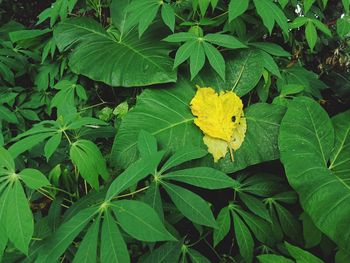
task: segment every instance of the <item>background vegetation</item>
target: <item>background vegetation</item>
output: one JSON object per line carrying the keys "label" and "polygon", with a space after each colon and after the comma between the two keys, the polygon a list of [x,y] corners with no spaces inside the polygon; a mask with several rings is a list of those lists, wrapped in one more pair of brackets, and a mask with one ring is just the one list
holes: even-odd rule
{"label": "background vegetation", "polygon": [[[176,0],[95,0],[13,1],[0,0],[0,258],[5,262],[282,262],[350,262],[350,106],[349,43],[350,29],[349,0],[336,1],[326,0]],[[215,164],[202,140],[203,135],[194,123],[189,104],[195,93],[195,85],[233,91],[243,99],[247,126],[246,137],[233,162],[229,156]]]}

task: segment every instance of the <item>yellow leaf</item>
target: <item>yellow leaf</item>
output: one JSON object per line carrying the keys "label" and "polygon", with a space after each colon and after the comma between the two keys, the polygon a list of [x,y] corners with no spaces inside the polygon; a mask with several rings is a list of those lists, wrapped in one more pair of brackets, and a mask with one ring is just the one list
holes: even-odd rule
{"label": "yellow leaf", "polygon": [[198,86],[196,94],[190,103],[192,114],[197,117],[194,121],[197,126],[203,131],[204,135],[203,141],[208,146],[208,150],[213,156],[215,162],[224,157],[229,149],[231,154],[231,158],[233,161],[233,150],[237,150],[243,142],[246,130],[246,122],[243,111],[243,104],[240,98],[232,91],[216,93],[214,89],[207,87],[202,88]]}

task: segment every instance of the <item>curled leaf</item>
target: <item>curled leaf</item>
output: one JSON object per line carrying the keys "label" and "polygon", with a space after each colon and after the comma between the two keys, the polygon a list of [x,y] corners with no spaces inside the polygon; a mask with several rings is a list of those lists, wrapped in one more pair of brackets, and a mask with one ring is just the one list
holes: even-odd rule
{"label": "curled leaf", "polygon": [[213,156],[215,162],[224,157],[229,149],[230,151],[232,161],[233,159],[233,151],[236,151],[242,144],[245,136],[246,128],[246,121],[244,117],[243,106],[242,100],[233,92],[231,91],[226,92],[222,91],[218,94],[213,88],[207,87],[200,88],[198,85],[196,94],[190,103],[192,114],[197,117],[194,121],[197,126],[204,132],[203,142],[208,146],[208,150]]}

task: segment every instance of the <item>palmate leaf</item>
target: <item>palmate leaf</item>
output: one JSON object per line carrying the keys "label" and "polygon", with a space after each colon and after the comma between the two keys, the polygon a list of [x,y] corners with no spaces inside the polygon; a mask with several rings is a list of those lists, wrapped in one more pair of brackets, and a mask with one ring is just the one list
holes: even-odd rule
{"label": "palmate leaf", "polygon": [[[350,220],[350,208],[348,204],[350,199],[349,173],[340,174],[335,170],[334,163],[327,167],[329,159],[336,160],[335,156],[349,145],[349,141],[348,130],[349,132],[348,112],[341,114],[334,118],[336,130],[336,147],[334,147],[334,129],[331,121],[326,112],[316,102],[308,98],[302,97],[294,100],[290,105],[282,122],[279,140],[279,145],[281,152],[281,158],[284,165],[289,182],[299,195],[301,204],[318,228],[327,235],[342,248],[348,251],[350,248],[350,231],[348,227]],[[349,164],[348,156],[343,159],[344,164]],[[348,124],[340,125],[337,124],[343,121]],[[344,149],[344,154],[348,151]]]}
{"label": "palmate leaf", "polygon": [[[181,78],[176,85],[162,90],[156,89],[144,91],[139,97],[136,105],[124,118],[114,142],[111,156],[113,165],[120,166],[125,168],[137,159],[138,155],[136,142],[141,129],[147,131],[156,137],[161,149],[169,149],[169,153],[173,153],[185,146],[193,146],[207,149],[202,140],[203,135],[199,129],[193,124],[194,117],[190,111],[189,103],[195,93],[194,84]],[[279,157],[279,153],[277,145],[277,137],[279,128],[279,124],[285,112],[285,108],[277,105],[272,105],[261,103],[248,107],[245,111],[245,115],[247,119],[247,132],[245,140],[240,149],[236,152],[234,163],[227,154],[225,159],[219,161],[215,168],[221,169],[225,172],[231,172],[239,170],[253,164],[275,159]],[[199,163],[208,166],[213,166],[213,158],[209,156]],[[216,83],[222,83],[218,77]],[[207,85],[215,84],[214,80]],[[201,82],[206,83],[202,78]]]}
{"label": "palmate leaf", "polygon": [[168,55],[169,51],[166,44],[160,41],[159,36],[159,32],[150,32],[146,34],[140,39],[135,31],[130,32],[122,37],[113,35],[107,32],[100,24],[93,20],[88,18],[75,18],[73,19],[68,19],[60,23],[54,31],[54,35],[58,48],[62,51],[68,50],[72,48],[69,61],[69,65],[73,72],[78,74],[82,74],[94,80],[103,82],[112,86],[121,86],[125,87],[144,86],[159,83],[173,82],[176,81],[176,72],[172,68],[173,62]]}

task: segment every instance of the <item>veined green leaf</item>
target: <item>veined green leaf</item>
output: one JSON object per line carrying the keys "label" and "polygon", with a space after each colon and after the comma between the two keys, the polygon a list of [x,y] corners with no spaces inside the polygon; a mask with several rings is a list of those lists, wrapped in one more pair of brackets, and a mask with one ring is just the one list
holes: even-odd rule
{"label": "veined green leaf", "polygon": [[143,259],[142,257],[142,262],[145,263],[155,263],[153,262],[162,263],[178,263],[181,251],[182,242],[166,242],[166,243],[162,245],[158,248],[154,250],[146,257]]}
{"label": "veined green leaf", "polygon": [[195,167],[197,168],[192,168],[171,172],[162,176],[162,179],[167,180],[173,180],[186,183],[200,187],[208,189],[219,189],[233,187],[238,185],[238,182],[232,179],[224,173],[218,170],[208,167]]}
{"label": "veined green leaf", "polygon": [[21,180],[29,187],[33,189],[36,189],[41,188],[41,187],[50,185],[50,183],[44,174],[43,174],[38,170],[30,168],[25,168],[27,169],[23,169],[18,175],[19,175]]}
{"label": "veined green leaf", "polygon": [[217,33],[211,33],[213,34],[209,34],[205,35],[204,39],[209,42],[220,46],[232,49],[244,48],[248,47],[234,37],[230,35],[223,34]]}
{"label": "veined green leaf", "polygon": [[313,23],[312,22],[308,22],[306,25],[305,29],[305,33],[306,39],[311,50],[313,50],[315,46],[317,39],[317,34],[316,29]]}
{"label": "veined green leaf", "polygon": [[109,176],[105,161],[99,149],[93,142],[86,140],[78,140],[71,145],[70,152],[70,157],[73,163],[77,166],[78,170],[84,179],[92,186],[96,189],[99,187],[98,176],[100,175],[106,180]]}
{"label": "veined green leaf", "polygon": [[68,221],[62,224],[58,229],[45,243],[45,244],[39,252],[39,256],[36,262],[41,263],[48,263],[53,262],[59,258],[64,252],[74,239],[90,221],[99,210],[95,207],[92,207],[84,209],[75,215]]}
{"label": "veined green leaf", "polygon": [[207,57],[209,62],[212,67],[219,75],[224,81],[225,79],[225,61],[223,57],[219,51],[212,45],[210,43],[204,42],[203,43],[204,50],[206,57]]}
{"label": "veined green leaf", "polygon": [[[150,32],[139,39],[135,31],[126,35],[121,39],[116,39],[105,31],[100,24],[91,19],[81,17],[79,18],[68,19],[60,23],[54,30],[54,36],[58,47],[61,51],[69,49],[73,47],[69,61],[69,65],[73,72],[85,75],[94,80],[104,82],[112,86],[121,86],[125,87],[144,86],[159,83],[173,82],[176,81],[176,72],[172,70],[172,61],[167,54],[169,51],[166,44],[156,40],[160,36]],[[143,14],[148,14],[144,9]]]}
{"label": "veined green leaf", "polygon": [[169,183],[161,182],[162,185],[165,189],[169,195],[171,199],[182,214],[195,223],[215,228],[217,228],[216,222],[212,213],[207,203],[201,197],[194,193],[188,190],[178,186]]}
{"label": "veined green leaf", "polygon": [[0,167],[4,167],[8,170],[14,172],[15,172],[15,164],[13,158],[10,153],[10,152],[5,149],[2,147],[0,147]]}
{"label": "veined green leaf", "polygon": [[50,138],[45,145],[44,150],[45,156],[48,161],[49,159],[55,151],[61,142],[62,137],[62,133],[60,132]]}
{"label": "veined green leaf", "polygon": [[190,58],[190,64],[191,80],[194,78],[203,67],[205,63],[205,54],[202,42],[200,41],[196,41],[196,43],[191,53]]}
{"label": "veined green leaf", "polygon": [[315,256],[308,252],[302,249],[292,245],[287,242],[284,242],[286,248],[291,256],[299,263],[323,263],[325,262],[321,260]]}
{"label": "veined green leaf", "polygon": [[230,22],[237,17],[244,13],[248,8],[249,4],[249,0],[231,0],[229,4],[229,10],[228,8],[229,16],[229,22]]}
{"label": "veined green leaf", "polygon": [[316,102],[308,98],[302,97],[294,99],[290,105],[282,122],[279,138],[279,145],[282,161],[284,165],[289,182],[299,195],[302,206],[319,229],[328,236],[341,247],[346,250],[350,249],[350,233],[345,226],[349,224],[350,210],[348,204],[350,193],[347,181],[348,176],[344,178],[338,175],[327,168],[328,162],[334,147],[334,129],[330,120],[326,112]]}
{"label": "veined green leaf", "polygon": [[260,263],[291,263],[295,262],[283,256],[270,254],[264,254],[266,255],[261,255],[257,256],[258,259]]}
{"label": "veined green leaf", "polygon": [[237,213],[233,212],[232,211],[232,215],[234,224],[234,229],[236,238],[240,253],[247,263],[251,263],[253,259],[253,254],[254,242],[250,232],[248,228],[242,220],[238,215]]}
{"label": "veined green leaf", "polygon": [[138,142],[137,142],[139,153],[140,151],[140,156],[143,158],[145,158],[157,152],[157,142],[155,137],[150,134],[150,133],[143,130],[141,130],[138,137]]}
{"label": "veined green leaf", "polygon": [[109,200],[124,190],[134,185],[139,181],[154,172],[158,165],[164,155],[163,151],[154,154],[145,158],[139,160],[131,165],[121,174],[113,181],[108,190],[106,196],[106,200]]}
{"label": "veined green leaf", "polygon": [[213,236],[214,241],[213,242],[215,247],[223,240],[225,236],[229,233],[231,220],[230,219],[230,212],[228,207],[225,207],[221,209],[216,220],[218,227],[218,229],[214,229]]}
{"label": "veined green leaf", "polygon": [[200,158],[208,154],[209,153],[205,150],[198,147],[185,147],[181,149],[180,149],[173,154],[165,163],[162,167],[159,173],[163,173],[172,168],[189,161]]}
{"label": "veined green leaf", "polygon": [[13,185],[6,200],[6,224],[5,224],[7,236],[12,243],[13,243],[15,247],[27,255],[30,241],[34,232],[34,225],[33,216],[29,206],[29,204],[22,186],[19,180],[15,180]]}
{"label": "veined green leaf", "polygon": [[164,23],[169,27],[172,32],[174,32],[175,24],[175,13],[171,5],[163,3],[161,10],[161,15]]}
{"label": "veined green leaf", "polygon": [[169,240],[176,240],[165,228],[162,222],[155,211],[148,205],[144,203],[139,201],[129,200],[123,200],[121,201],[117,201],[112,203],[112,208],[122,228],[129,234],[135,238],[142,241],[147,241],[151,242]]}
{"label": "veined green leaf", "polygon": [[105,215],[102,226],[101,243],[101,262],[104,263],[114,262],[117,263],[126,263],[130,262],[130,258],[128,250],[125,242],[120,231],[118,226],[115,222],[109,210],[108,210],[103,214]]}
{"label": "veined green leaf", "polygon": [[74,257],[73,263],[95,263],[97,259],[97,254],[98,236],[100,225],[100,217],[101,216],[97,217],[96,221],[92,223],[82,241],[80,242],[77,253]]}

